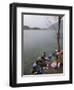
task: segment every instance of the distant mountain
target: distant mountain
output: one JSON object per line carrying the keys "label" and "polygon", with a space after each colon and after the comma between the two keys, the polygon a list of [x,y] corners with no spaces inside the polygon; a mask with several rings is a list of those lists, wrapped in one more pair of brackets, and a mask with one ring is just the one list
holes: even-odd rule
{"label": "distant mountain", "polygon": [[[51,30],[58,30],[58,22],[53,24],[48,28]],[[60,26],[60,30],[63,30],[63,20],[61,20]]]}
{"label": "distant mountain", "polygon": [[34,27],[30,29],[36,30],[40,30],[42,29],[38,27]]}
{"label": "distant mountain", "polygon": [[23,30],[30,29],[30,27],[28,26],[23,26]]}
{"label": "distant mountain", "polygon": [[41,30],[41,28],[37,27],[30,27],[25,25],[24,27],[23,25],[23,30],[29,30],[27,29],[31,30],[29,29],[34,30]]}
{"label": "distant mountain", "polygon": [[[53,24],[48,28],[44,28],[36,27],[32,27],[26,26],[28,25],[23,26],[23,30],[56,30],[57,32],[58,28],[58,22],[57,22]],[[63,31],[63,20],[61,20],[60,27],[60,31]]]}
{"label": "distant mountain", "polygon": [[30,27],[26,25],[24,27],[23,25],[23,30],[47,30],[47,28],[43,28],[37,27]]}
{"label": "distant mountain", "polygon": [[[49,28],[49,30],[53,30],[58,31],[58,23],[56,23],[52,24]],[[63,20],[61,20],[60,27],[60,38],[63,39]]]}

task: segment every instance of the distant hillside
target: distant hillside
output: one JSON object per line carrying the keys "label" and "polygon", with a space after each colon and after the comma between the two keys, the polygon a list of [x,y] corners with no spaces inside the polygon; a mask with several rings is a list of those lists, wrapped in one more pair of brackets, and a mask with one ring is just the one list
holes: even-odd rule
{"label": "distant hillside", "polygon": [[[51,30],[58,30],[58,23],[55,23],[53,24],[48,28]],[[63,20],[61,20],[60,29],[61,30],[63,30]]]}
{"label": "distant hillside", "polygon": [[[23,26],[23,30],[56,30],[57,32],[58,28],[58,23],[56,23],[52,24],[49,28],[44,28],[36,27],[32,27],[26,26],[28,25]],[[60,29],[60,31],[63,31],[63,20],[61,20]]]}
{"label": "distant hillside", "polygon": [[34,30],[41,30],[41,28],[37,27],[35,27],[23,26],[23,30],[29,30],[27,29],[31,30],[29,29]]}
{"label": "distant hillside", "polygon": [[[49,30],[53,30],[57,31],[58,29],[58,23],[55,23],[49,27]],[[63,39],[63,20],[61,20],[60,27],[60,38]]]}
{"label": "distant hillside", "polygon": [[23,26],[23,30],[30,29],[30,27],[28,26]]}

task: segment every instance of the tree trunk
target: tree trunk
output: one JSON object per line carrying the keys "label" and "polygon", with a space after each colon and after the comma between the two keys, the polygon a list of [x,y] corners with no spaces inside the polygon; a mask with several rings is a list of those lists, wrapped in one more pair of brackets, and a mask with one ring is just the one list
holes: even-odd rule
{"label": "tree trunk", "polygon": [[61,17],[59,15],[58,22],[58,29],[57,36],[57,40],[58,52],[60,51],[60,27]]}

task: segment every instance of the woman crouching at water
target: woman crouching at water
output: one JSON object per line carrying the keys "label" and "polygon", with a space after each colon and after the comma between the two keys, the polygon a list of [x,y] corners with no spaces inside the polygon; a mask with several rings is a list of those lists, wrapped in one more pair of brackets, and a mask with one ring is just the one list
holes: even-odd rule
{"label": "woman crouching at water", "polygon": [[32,74],[35,74],[33,75],[38,74],[43,74],[44,73],[42,65],[42,63],[39,59],[39,61],[36,61],[36,63],[33,63],[33,67]]}
{"label": "woman crouching at water", "polygon": [[46,63],[47,57],[46,56],[46,52],[43,52],[41,57],[38,57],[37,61],[34,63],[33,62],[33,67],[32,74],[43,74],[44,72],[44,67],[48,66],[47,65]]}

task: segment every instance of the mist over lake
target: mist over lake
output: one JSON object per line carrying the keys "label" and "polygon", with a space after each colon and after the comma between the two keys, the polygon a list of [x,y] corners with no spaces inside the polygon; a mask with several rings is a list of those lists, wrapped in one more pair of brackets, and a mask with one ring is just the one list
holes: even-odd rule
{"label": "mist over lake", "polygon": [[[55,51],[56,48],[57,50],[57,37],[56,33],[58,33],[54,30],[23,30],[23,51],[22,55],[23,53],[22,67],[22,74],[28,75],[31,74],[32,70],[32,66],[33,62],[37,60],[38,57],[42,55],[42,51],[43,53],[45,51],[47,54],[47,56]],[[63,48],[63,41],[61,37],[60,42],[61,48]]]}

